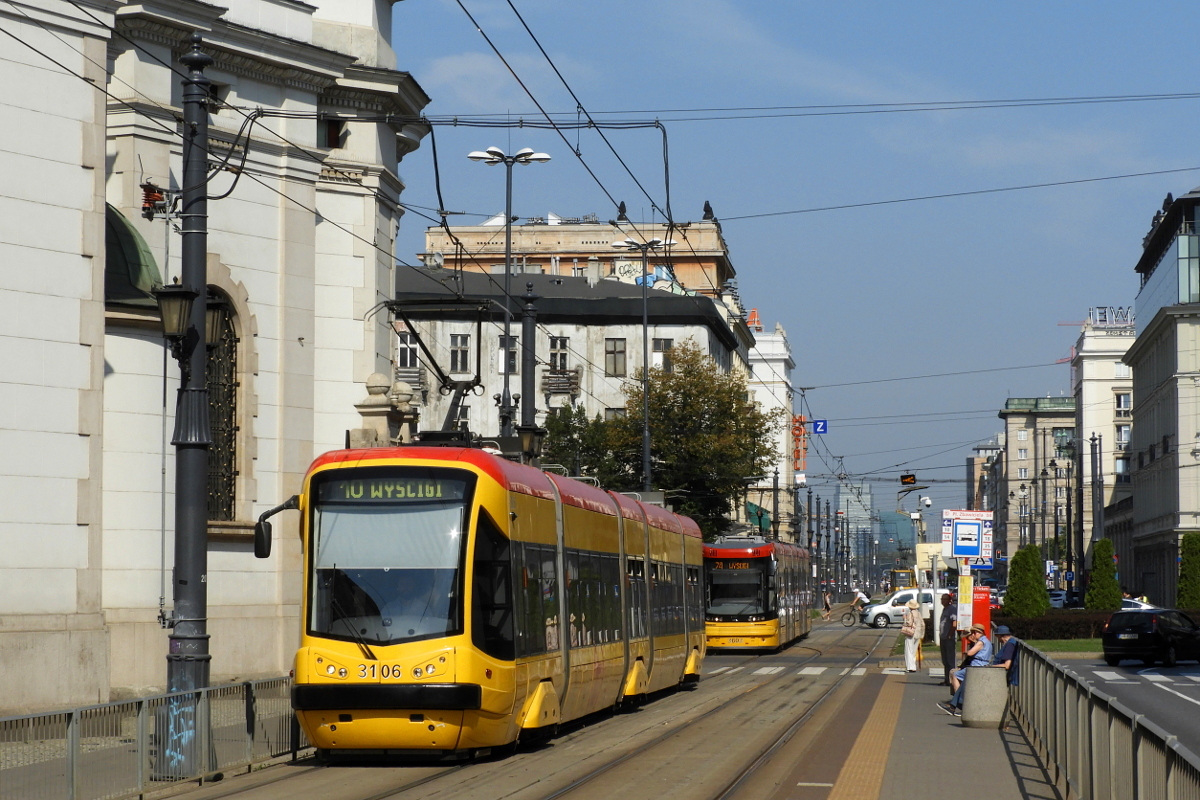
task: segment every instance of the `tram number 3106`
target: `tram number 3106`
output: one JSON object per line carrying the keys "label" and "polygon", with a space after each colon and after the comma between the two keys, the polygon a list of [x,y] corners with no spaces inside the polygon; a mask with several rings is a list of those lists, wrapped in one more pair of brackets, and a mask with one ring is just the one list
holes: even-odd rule
{"label": "tram number 3106", "polygon": [[403,677],[403,670],[401,666],[384,664],[383,665],[369,664],[360,664],[358,667],[359,672],[358,677],[361,679],[372,679],[378,676],[382,679],[399,679]]}

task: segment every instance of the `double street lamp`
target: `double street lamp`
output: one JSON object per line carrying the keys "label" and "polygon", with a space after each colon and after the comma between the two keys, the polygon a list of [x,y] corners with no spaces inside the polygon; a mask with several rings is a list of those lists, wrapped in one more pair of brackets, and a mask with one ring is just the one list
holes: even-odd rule
{"label": "double street lamp", "polygon": [[[515,350],[512,346],[511,331],[512,310],[510,305],[511,295],[510,291],[512,268],[512,168],[514,164],[546,163],[552,159],[548,154],[536,152],[529,148],[524,148],[511,155],[507,155],[500,148],[492,146],[483,151],[473,151],[466,156],[471,160],[484,163],[489,166],[504,164],[506,169],[505,240],[505,265],[503,286],[505,311],[503,341],[501,350],[503,387],[500,404],[500,437],[514,437],[513,419],[514,411],[510,386],[510,377],[515,361]],[[528,397],[525,402],[533,402],[533,397]],[[529,341],[528,346],[534,345]]]}
{"label": "double street lamp", "polygon": [[675,241],[652,238],[642,243],[630,238],[612,243],[612,247],[630,251],[640,251],[642,260],[642,276],[641,280],[643,305],[643,369],[642,382],[643,404],[642,459],[643,491],[648,492],[652,489],[651,476],[649,405],[649,349],[648,326],[648,252],[656,251],[675,245]]}

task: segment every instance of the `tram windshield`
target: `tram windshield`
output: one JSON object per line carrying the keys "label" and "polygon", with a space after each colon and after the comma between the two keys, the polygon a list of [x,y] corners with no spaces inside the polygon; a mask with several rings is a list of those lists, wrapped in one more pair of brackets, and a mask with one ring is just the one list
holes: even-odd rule
{"label": "tram windshield", "polygon": [[474,477],[460,470],[400,467],[334,471],[314,479],[309,634],[376,644],[392,644],[462,632],[461,570],[464,558],[469,506]]}
{"label": "tram windshield", "polygon": [[769,557],[735,559],[706,559],[705,564],[708,583],[707,614],[711,617],[736,617],[765,614],[767,577],[770,563]]}

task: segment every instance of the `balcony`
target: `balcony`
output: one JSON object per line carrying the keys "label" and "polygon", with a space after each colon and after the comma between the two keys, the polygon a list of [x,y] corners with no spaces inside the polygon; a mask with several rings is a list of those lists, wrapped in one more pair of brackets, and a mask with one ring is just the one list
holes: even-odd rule
{"label": "balcony", "polygon": [[1132,408],[1117,408],[1115,411],[1116,418],[1123,419],[1132,419]]}

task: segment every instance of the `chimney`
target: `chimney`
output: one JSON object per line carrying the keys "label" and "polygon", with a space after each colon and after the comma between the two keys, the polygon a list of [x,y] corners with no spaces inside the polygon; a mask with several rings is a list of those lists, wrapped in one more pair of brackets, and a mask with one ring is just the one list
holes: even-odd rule
{"label": "chimney", "polygon": [[600,270],[601,270],[600,261],[597,256],[590,256],[587,260],[586,272],[585,273],[589,287],[594,287],[599,281],[601,277]]}

